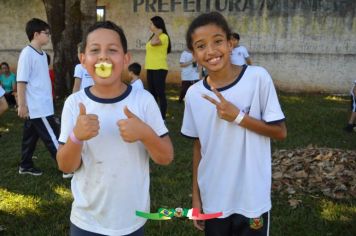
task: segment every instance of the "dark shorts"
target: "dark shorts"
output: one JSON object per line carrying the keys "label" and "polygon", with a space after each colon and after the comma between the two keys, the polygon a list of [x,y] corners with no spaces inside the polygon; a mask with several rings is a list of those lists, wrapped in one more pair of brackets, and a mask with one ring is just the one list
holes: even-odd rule
{"label": "dark shorts", "polygon": [[[70,223],[70,236],[104,236],[101,234],[99,234],[87,231],[82,229],[78,227],[72,223]],[[141,227],[141,228],[134,232],[130,234],[124,236],[144,236],[144,226]]]}
{"label": "dark shorts", "polygon": [[248,218],[242,215],[238,214],[233,214],[226,218],[218,218],[205,221],[205,235],[208,236],[269,236],[269,211],[256,218]]}
{"label": "dark shorts", "polygon": [[351,110],[352,112],[356,112],[356,95],[351,95]]}

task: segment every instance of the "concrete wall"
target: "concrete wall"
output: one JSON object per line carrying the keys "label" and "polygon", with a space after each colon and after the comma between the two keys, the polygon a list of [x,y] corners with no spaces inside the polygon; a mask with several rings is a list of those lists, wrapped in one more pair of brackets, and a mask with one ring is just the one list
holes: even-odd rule
{"label": "concrete wall", "polygon": [[[356,1],[352,0],[173,0],[97,0],[97,6],[106,6],[106,19],[114,21],[124,28],[129,42],[129,48],[133,56],[133,60],[143,64],[145,53],[145,44],[150,35],[148,28],[151,16],[160,15],[165,19],[172,42],[173,51],[169,56],[170,73],[169,81],[179,81],[179,58],[181,50],[185,47],[185,32],[190,21],[200,13],[217,10],[226,16],[233,30],[239,32],[241,36],[241,43],[248,48],[254,63],[267,68],[279,88],[288,91],[338,92],[343,93],[348,92],[352,81],[356,79],[356,20],[355,15]],[[6,34],[0,33],[0,60],[5,60],[15,63],[19,48],[26,44],[26,37],[23,31],[24,25],[29,18],[35,16],[45,19],[44,7],[41,0],[0,0],[1,8],[10,9],[10,12],[5,10],[0,16],[0,30]],[[18,16],[21,11],[20,16],[15,17],[15,9]]]}
{"label": "concrete wall", "polygon": [[[35,17],[45,20],[47,20],[44,5],[42,0],[0,0],[0,7],[1,11],[0,18],[0,61],[7,61],[10,65],[12,70],[16,70],[16,67],[19,54],[21,50],[25,45],[29,44],[25,31],[25,26],[28,20]],[[51,45],[47,45],[45,49],[51,53]]]}

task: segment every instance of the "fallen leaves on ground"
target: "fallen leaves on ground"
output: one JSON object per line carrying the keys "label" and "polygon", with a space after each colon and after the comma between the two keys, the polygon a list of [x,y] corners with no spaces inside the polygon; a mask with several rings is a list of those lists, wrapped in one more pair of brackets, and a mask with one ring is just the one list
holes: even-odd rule
{"label": "fallen leaves on ground", "polygon": [[297,207],[302,201],[295,199],[297,194],[307,193],[313,195],[317,195],[321,194],[334,199],[345,199],[356,198],[356,151],[308,146],[307,148],[290,150],[278,150],[273,153],[272,166],[272,191],[282,192],[288,194],[290,199],[289,203],[292,208]]}

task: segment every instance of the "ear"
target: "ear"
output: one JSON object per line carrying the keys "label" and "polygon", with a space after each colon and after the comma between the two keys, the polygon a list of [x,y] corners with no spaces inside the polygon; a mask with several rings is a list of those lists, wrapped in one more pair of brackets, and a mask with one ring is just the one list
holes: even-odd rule
{"label": "ear", "polygon": [[80,63],[85,67],[85,60],[86,62],[85,58],[85,54],[83,53],[81,53],[78,55]]}
{"label": "ear", "polygon": [[129,63],[130,64],[132,56],[131,55],[128,51],[124,56],[124,63],[125,67],[128,67]]}
{"label": "ear", "polygon": [[234,47],[233,46],[233,41],[231,38],[228,40],[227,41],[230,52],[232,51]]}

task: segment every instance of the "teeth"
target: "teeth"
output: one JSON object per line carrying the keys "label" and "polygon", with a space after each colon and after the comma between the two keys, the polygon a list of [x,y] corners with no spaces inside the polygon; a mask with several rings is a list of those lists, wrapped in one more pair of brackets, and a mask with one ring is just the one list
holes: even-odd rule
{"label": "teeth", "polygon": [[219,61],[220,59],[220,57],[215,57],[217,58],[213,58],[207,61],[210,63],[215,63]]}
{"label": "teeth", "polygon": [[102,78],[106,78],[110,76],[112,71],[112,64],[110,64],[105,62],[103,63],[99,63],[95,64],[95,72],[98,76]]}

